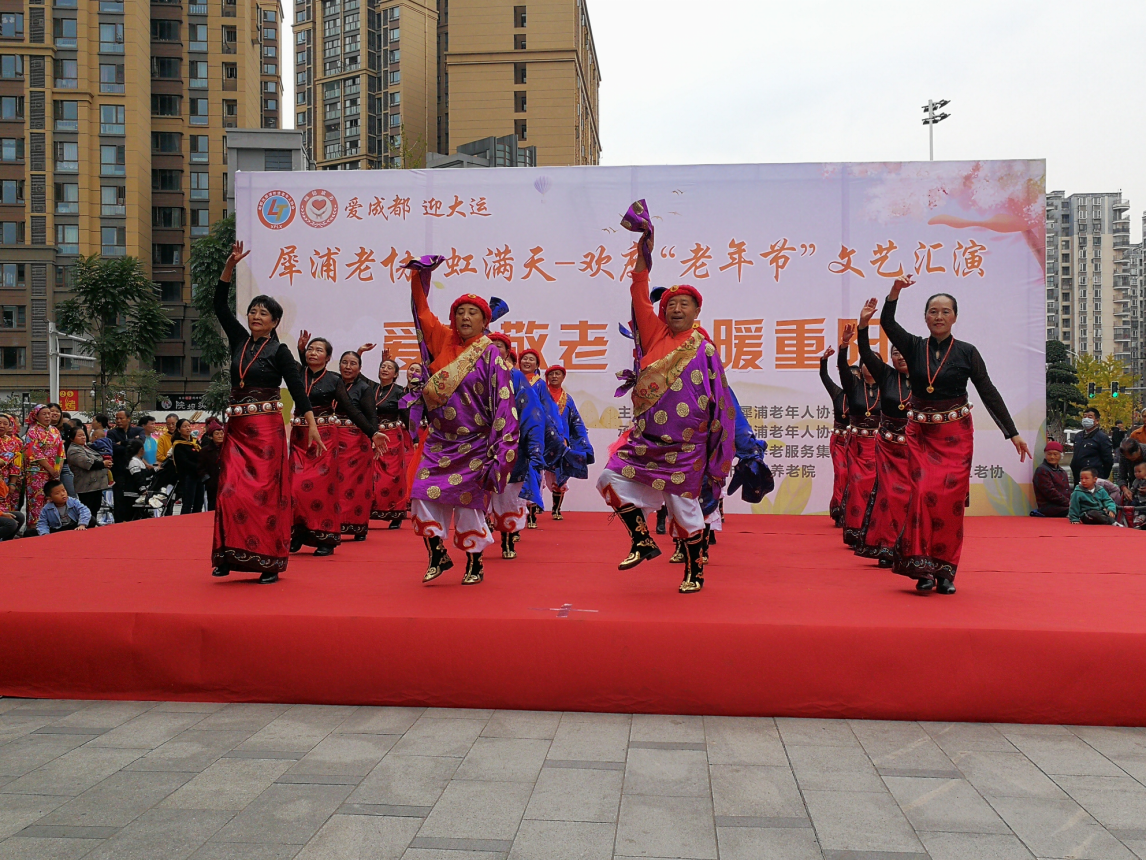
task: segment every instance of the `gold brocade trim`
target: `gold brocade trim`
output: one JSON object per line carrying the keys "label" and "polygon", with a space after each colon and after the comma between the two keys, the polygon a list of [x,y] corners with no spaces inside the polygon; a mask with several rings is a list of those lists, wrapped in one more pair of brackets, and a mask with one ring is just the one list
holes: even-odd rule
{"label": "gold brocade trim", "polygon": [[693,330],[685,341],[672,352],[641,370],[632,394],[634,417],[640,416],[652,408],[677,380],[694,357],[704,340],[699,331]]}
{"label": "gold brocade trim", "polygon": [[489,338],[483,335],[468,347],[453,361],[430,377],[423,388],[423,399],[429,409],[434,410],[444,405],[454,393],[459,385],[474,368],[480,358],[491,344]]}
{"label": "gold brocade trim", "polygon": [[562,389],[560,397],[556,402],[557,407],[560,415],[563,415],[567,404],[567,393]]}

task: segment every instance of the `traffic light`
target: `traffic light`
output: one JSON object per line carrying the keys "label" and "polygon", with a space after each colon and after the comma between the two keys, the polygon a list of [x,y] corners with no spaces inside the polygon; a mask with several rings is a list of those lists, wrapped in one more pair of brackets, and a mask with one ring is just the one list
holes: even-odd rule
{"label": "traffic light", "polygon": [[1092,382],[1088,382],[1088,387],[1087,394],[1088,398],[1093,399],[1096,394],[1096,383]]}
{"label": "traffic light", "polygon": [[1112,380],[1111,385],[1111,397],[1115,398],[1119,397],[1120,391],[1120,386],[1118,382]]}

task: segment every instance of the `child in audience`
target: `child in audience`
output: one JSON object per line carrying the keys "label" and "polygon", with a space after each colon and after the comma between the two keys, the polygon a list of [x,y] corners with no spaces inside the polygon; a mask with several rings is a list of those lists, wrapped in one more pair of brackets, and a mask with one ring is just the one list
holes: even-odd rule
{"label": "child in audience", "polygon": [[1146,459],[1135,464],[1133,472],[1133,479],[1130,484],[1130,497],[1129,504],[1134,506],[1135,511],[1133,522],[1134,528],[1142,529],[1146,527]]}
{"label": "child in audience", "polygon": [[1070,522],[1074,524],[1111,525],[1115,523],[1116,506],[1107,491],[1097,485],[1098,479],[1098,469],[1093,467],[1083,467],[1079,474],[1079,481],[1072,493],[1068,515]]}
{"label": "child in audience", "polygon": [[43,536],[61,531],[76,530],[85,530],[89,524],[91,515],[89,509],[76,498],[69,496],[63,483],[58,480],[49,480],[45,485],[43,491],[47,501],[41,511],[37,525],[37,534]]}

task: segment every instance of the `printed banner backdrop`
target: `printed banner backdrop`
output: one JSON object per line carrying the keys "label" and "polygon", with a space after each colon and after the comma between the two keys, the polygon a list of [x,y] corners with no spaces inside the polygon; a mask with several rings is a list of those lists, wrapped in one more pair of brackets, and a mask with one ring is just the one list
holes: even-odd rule
{"label": "printed banner backdrop", "polygon": [[[895,276],[912,272],[918,282],[900,298],[899,320],[907,329],[924,335],[923,306],[930,293],[949,292],[958,298],[961,312],[954,335],[977,345],[1024,438],[1040,453],[1045,433],[1044,161],[1021,161],[303,172],[237,173],[236,182],[237,234],[254,251],[238,272],[239,308],[260,292],[276,296],[286,308],[279,335],[293,346],[301,328],[333,341],[335,355],[368,342],[384,344],[405,364],[418,355],[402,261],[431,252],[448,256],[432,280],[431,307],[442,316],[462,292],[504,298],[511,312],[492,326],[569,370],[566,385],[587,424],[598,457],[589,481],[574,481],[566,508],[596,511],[603,506],[592,486],[607,457],[607,447],[630,422],[631,403],[614,397],[616,372],[632,366],[632,343],[619,333],[618,323],[628,324],[634,237],[618,225],[631,200],[646,198],[657,230],[652,285],[693,284],[705,295],[701,321],[714,338],[746,416],[767,445],[778,489],[759,506],[731,499],[728,512],[823,513],[828,505],[833,477],[828,451],[831,409],[818,374],[818,358],[870,296],[883,300]],[[982,408],[977,408],[971,514],[1027,514],[1033,475]],[[365,371],[375,377],[381,349],[366,355]],[[872,341],[886,358],[887,342],[873,324]]]}

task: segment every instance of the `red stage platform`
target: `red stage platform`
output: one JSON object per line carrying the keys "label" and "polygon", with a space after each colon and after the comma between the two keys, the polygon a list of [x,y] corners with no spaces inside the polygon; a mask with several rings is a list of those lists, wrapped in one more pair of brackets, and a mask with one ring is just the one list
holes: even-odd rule
{"label": "red stage platform", "polygon": [[372,530],[368,542],[347,544],[330,560],[298,554],[278,585],[261,586],[240,573],[220,580],[209,577],[210,514],[170,518],[0,545],[0,694],[32,697],[386,704],[597,711],[1146,725],[1146,534],[1017,518],[971,518],[956,596],[918,596],[912,582],[851,556],[826,517],[732,516],[712,553],[705,591],[686,597],[675,592],[683,570],[663,557],[622,574],[615,565],[628,549],[622,526],[601,514],[571,513],[559,524],[544,516],[539,531],[526,531],[516,562],[491,552],[484,585],[462,588],[462,562],[431,586],[423,586],[424,550],[407,525],[401,531]]}

